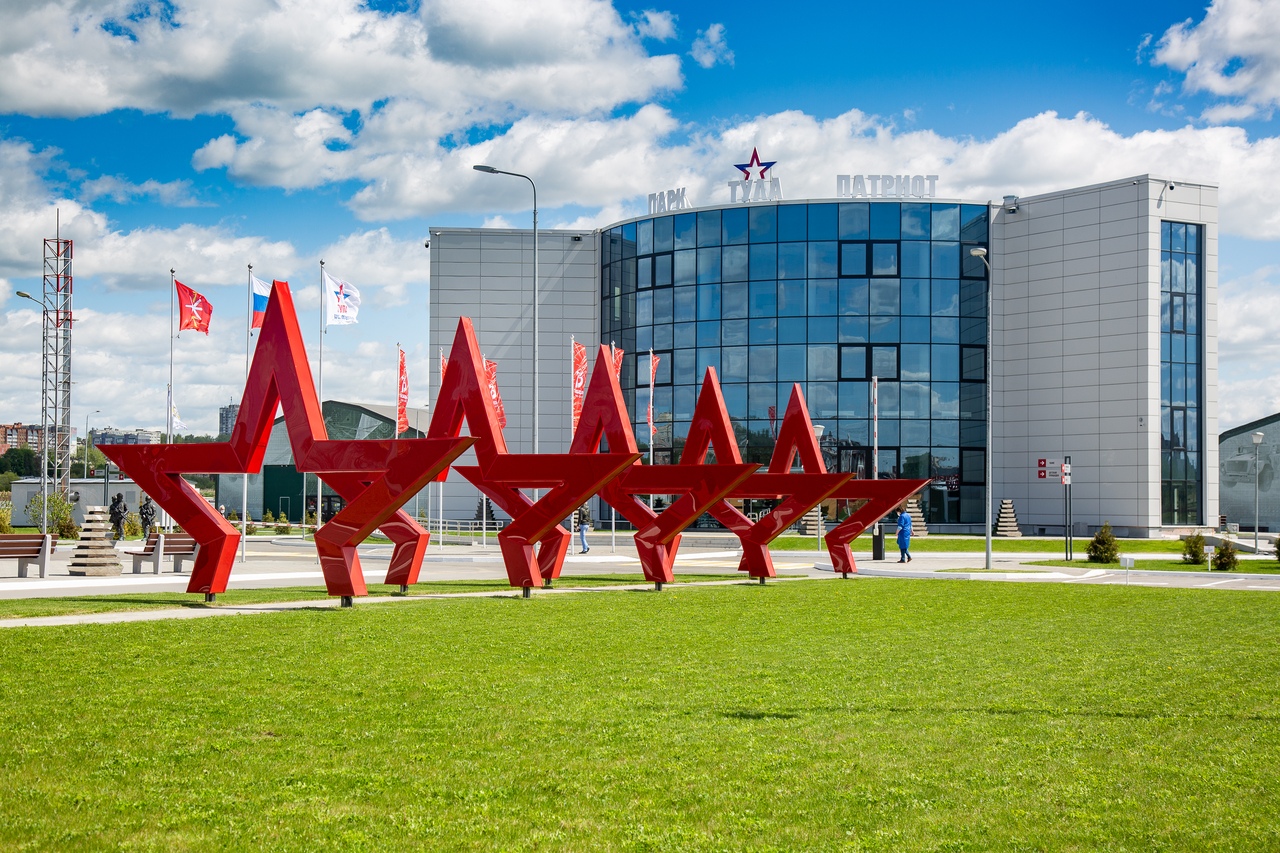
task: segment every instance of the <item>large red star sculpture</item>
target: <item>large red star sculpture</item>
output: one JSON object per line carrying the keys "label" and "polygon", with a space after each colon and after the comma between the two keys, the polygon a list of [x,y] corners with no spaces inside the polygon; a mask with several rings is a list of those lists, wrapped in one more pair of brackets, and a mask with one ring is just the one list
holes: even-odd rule
{"label": "large red star sculpture", "polygon": [[[768,546],[776,537],[843,484],[852,478],[852,474],[828,473],[822,460],[801,390],[797,383],[793,388],[767,472],[757,472],[729,493],[732,498],[783,499],[775,508],[755,522],[723,499],[709,511],[714,517],[738,536],[744,552],[739,567],[754,578],[776,577]],[[712,416],[699,421],[697,410],[684,453],[685,457],[693,452],[695,460],[705,454],[708,443],[713,443],[718,460],[727,452],[737,457],[737,442],[712,441],[723,429]],[[798,453],[803,472],[790,473]]]}
{"label": "large red star sculpture", "polygon": [[399,507],[461,454],[473,441],[461,437],[370,441],[328,441],[289,287],[275,281],[236,422],[229,442],[197,445],[106,445],[101,449],[200,544],[187,590],[211,595],[225,591],[241,534],[180,476],[184,473],[255,473],[261,470],[275,413],[282,406],[297,469],[317,474],[351,502],[317,533],[316,543],[329,594],[349,597],[367,592],[355,547],[376,528],[384,524],[396,547],[387,582],[411,582],[416,579],[426,535]]}
{"label": "large red star sculpture", "polygon": [[929,483],[928,479],[903,480],[889,479],[885,480],[852,480],[838,488],[829,497],[840,499],[848,499],[862,502],[846,519],[826,534],[825,542],[833,563],[833,570],[846,576],[857,571],[850,544],[858,536]]}
{"label": "large red star sculpture", "polygon": [[[637,528],[634,540],[645,578],[657,584],[673,581],[673,566],[682,533],[713,505],[741,483],[759,467],[756,463],[644,466],[637,460],[604,486],[601,492],[603,498]],[[607,347],[601,346],[585,398],[582,415],[571,448],[571,453],[597,453],[602,438],[607,439],[608,447],[638,454],[638,448],[623,401],[621,389]],[[724,402],[713,369],[708,369],[701,395],[709,399],[707,405],[724,410]],[[680,494],[679,498],[658,514],[635,496],[652,494]],[[729,422],[726,412],[722,422]]]}
{"label": "large red star sculpture", "polygon": [[[458,436],[464,419],[475,441],[476,466],[454,466],[456,470],[491,499],[513,519],[499,534],[498,539],[511,586],[529,589],[559,576],[572,535],[559,523],[640,456],[637,452],[545,454],[509,454],[488,385],[480,351],[470,319],[462,317],[459,323],[427,436],[445,438]],[[550,490],[536,502],[524,494],[521,488]]]}

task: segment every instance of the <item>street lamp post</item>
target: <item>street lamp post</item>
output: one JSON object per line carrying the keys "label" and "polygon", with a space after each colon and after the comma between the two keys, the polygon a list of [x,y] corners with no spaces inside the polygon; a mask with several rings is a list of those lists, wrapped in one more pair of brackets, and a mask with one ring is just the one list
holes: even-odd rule
{"label": "street lamp post", "polygon": [[983,247],[970,248],[970,256],[979,258],[987,268],[987,338],[985,350],[985,389],[986,429],[985,468],[986,507],[985,512],[985,566],[988,571],[992,568],[992,469],[993,436],[992,421],[993,411],[992,396],[993,290],[993,282],[992,269],[987,257],[987,249]]}
{"label": "street lamp post", "polygon": [[89,454],[89,430],[88,426],[90,415],[100,413],[101,410],[94,410],[93,412],[86,414],[85,423],[85,427],[84,442],[85,446],[84,455],[84,460],[82,468],[82,477],[88,478],[89,474],[88,462]]}
{"label": "street lamp post", "polygon": [[[41,529],[42,534],[48,534],[48,500],[49,496],[48,479],[48,452],[49,434],[42,421],[42,451],[40,455],[41,492],[42,496]],[[48,305],[44,301],[35,299],[30,293],[23,291],[15,291],[16,296],[27,299],[41,307],[43,321],[42,330],[48,328],[47,316],[49,311]]]}
{"label": "street lamp post", "polygon": [[1259,551],[1259,526],[1260,522],[1259,503],[1259,485],[1260,467],[1259,463],[1260,453],[1260,446],[1265,436],[1261,431],[1250,434],[1255,448],[1255,520],[1254,529],[1255,535],[1254,552],[1256,555]]}
{"label": "street lamp post", "polygon": [[502,170],[486,165],[473,165],[474,170],[490,174],[498,174],[519,177],[530,182],[533,192],[533,297],[532,320],[533,348],[533,451],[536,455],[539,451],[539,351],[538,328],[539,306],[538,259],[538,219],[536,185],[532,178],[523,174]]}

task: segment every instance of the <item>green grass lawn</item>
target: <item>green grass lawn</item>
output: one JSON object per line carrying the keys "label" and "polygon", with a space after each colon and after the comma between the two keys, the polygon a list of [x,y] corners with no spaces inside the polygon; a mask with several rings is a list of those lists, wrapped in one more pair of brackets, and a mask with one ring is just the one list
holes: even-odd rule
{"label": "green grass lawn", "polygon": [[[1135,559],[1134,569],[1157,571],[1181,571],[1206,572],[1212,570],[1208,563],[1197,565],[1185,563],[1180,558],[1163,560],[1143,559]],[[1082,568],[1096,568],[1117,571],[1122,570],[1121,563],[1090,563],[1085,555],[1073,561],[1056,560],[1034,561],[1029,565],[1044,566]],[[1264,560],[1241,560],[1233,573],[1254,574],[1280,574],[1280,565],[1273,558]],[[1232,572],[1214,572],[1229,576]]]}
{"label": "green grass lawn", "polygon": [[[204,609],[266,603],[323,600],[330,597],[323,586],[303,586],[255,589],[231,589],[217,595],[215,604],[206,604],[202,596],[183,592],[158,592],[14,599],[0,599],[0,619],[72,615],[110,612],[186,608]],[[480,592],[517,593],[506,580],[480,580],[423,581],[410,587],[407,593],[401,593],[398,585],[368,584],[369,596],[414,597],[434,594]],[[558,588],[567,588],[648,584],[641,573],[562,577],[553,584]],[[674,583],[743,579],[741,574],[706,575],[675,575]]]}
{"label": "green grass lawn", "polygon": [[1277,850],[1280,846],[1280,597],[1260,593],[1021,584],[925,584],[876,579],[832,580],[632,593],[431,600],[220,619],[0,631],[0,849],[65,850],[331,849],[720,851]]}

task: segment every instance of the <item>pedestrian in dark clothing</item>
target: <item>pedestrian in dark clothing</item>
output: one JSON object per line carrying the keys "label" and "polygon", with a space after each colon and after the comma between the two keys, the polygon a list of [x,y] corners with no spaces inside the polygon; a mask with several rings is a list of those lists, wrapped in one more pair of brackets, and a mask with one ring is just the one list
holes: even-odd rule
{"label": "pedestrian in dark clothing", "polygon": [[577,514],[577,519],[580,536],[581,549],[580,553],[584,554],[588,553],[590,549],[588,545],[586,535],[591,523],[591,517],[588,505],[585,503],[579,507]]}

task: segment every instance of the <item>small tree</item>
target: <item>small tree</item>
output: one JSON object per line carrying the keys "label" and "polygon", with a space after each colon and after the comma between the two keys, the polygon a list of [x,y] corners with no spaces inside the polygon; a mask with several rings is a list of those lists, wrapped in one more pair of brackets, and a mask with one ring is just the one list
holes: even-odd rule
{"label": "small tree", "polygon": [[245,526],[245,534],[249,537],[257,534],[258,525],[251,520],[247,520]]}
{"label": "small tree", "polygon": [[1087,549],[1088,558],[1090,562],[1111,564],[1119,561],[1118,545],[1108,520],[1094,536]]}
{"label": "small tree", "polygon": [[1182,558],[1184,563],[1195,565],[1203,565],[1206,561],[1204,550],[1205,546],[1204,536],[1199,533],[1194,533],[1186,537],[1184,541]]}
{"label": "small tree", "polygon": [[306,526],[315,527],[317,519],[316,513],[313,511],[308,511],[305,516],[304,523]]}
{"label": "small tree", "polygon": [[56,536],[61,539],[68,540],[78,540],[80,537],[80,527],[76,524],[71,516],[67,515],[59,519],[56,524],[52,528]]}
{"label": "small tree", "polygon": [[1220,571],[1228,571],[1235,570],[1238,566],[1238,557],[1237,552],[1233,544],[1228,540],[1224,540],[1217,548],[1213,557],[1212,564],[1212,569]]}
{"label": "small tree", "polygon": [[0,507],[0,534],[9,534],[13,533],[11,524],[12,520],[12,509],[10,506]]}
{"label": "small tree", "polygon": [[228,512],[227,519],[230,522],[239,522],[239,517],[234,509]]}
{"label": "small tree", "polygon": [[281,513],[277,522],[274,527],[275,531],[278,535],[286,535],[290,534],[292,529],[290,521],[285,513]]}
{"label": "small tree", "polygon": [[131,512],[126,515],[124,525],[124,530],[125,538],[140,538],[142,535],[142,526],[139,513],[135,512]]}
{"label": "small tree", "polygon": [[262,518],[262,523],[265,525],[271,525],[275,523],[275,518],[273,513],[269,509],[264,512]]}
{"label": "small tree", "polygon": [[[53,491],[49,496],[47,511],[48,531],[53,532],[57,535],[63,536],[60,530],[65,528],[64,522],[71,519],[73,507],[69,500],[63,495]],[[26,505],[26,511],[33,524],[39,526],[43,514],[42,510],[44,506],[43,495],[39,492],[35,492]],[[68,538],[78,538],[78,527],[77,536]],[[75,527],[73,520],[70,524]]]}

